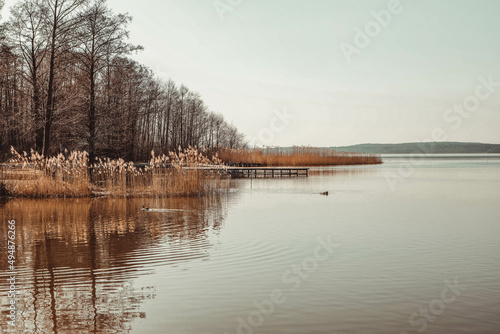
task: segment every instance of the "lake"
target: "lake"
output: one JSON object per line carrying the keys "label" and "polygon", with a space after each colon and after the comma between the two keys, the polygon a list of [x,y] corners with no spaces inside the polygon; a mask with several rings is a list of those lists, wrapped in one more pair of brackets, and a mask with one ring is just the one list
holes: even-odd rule
{"label": "lake", "polygon": [[[312,168],[308,178],[232,180],[229,193],[209,198],[36,200],[18,199],[1,203],[0,286],[2,318],[0,329],[2,333],[312,333],[500,333],[500,155],[447,155],[421,156],[387,155],[383,165],[347,167]],[[9,220],[16,221],[16,324],[9,325],[9,270],[7,241]],[[162,210],[143,212],[142,205]],[[319,195],[328,190],[329,196]]]}

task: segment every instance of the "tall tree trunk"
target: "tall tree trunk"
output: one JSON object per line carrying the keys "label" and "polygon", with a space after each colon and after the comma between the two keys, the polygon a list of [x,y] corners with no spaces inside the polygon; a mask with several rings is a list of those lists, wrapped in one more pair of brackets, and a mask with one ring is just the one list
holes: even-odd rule
{"label": "tall tree trunk", "polygon": [[89,135],[88,139],[89,155],[89,163],[92,164],[95,162],[96,152],[95,146],[96,136],[96,115],[95,110],[96,112],[95,101],[95,73],[94,64],[92,64],[90,71],[90,98],[88,114],[89,126]]}
{"label": "tall tree trunk", "polygon": [[43,153],[44,147],[44,127],[42,114],[41,107],[41,103],[40,90],[38,84],[37,71],[38,70],[34,69],[32,74],[33,88],[33,112],[35,119],[35,148],[39,153]]}
{"label": "tall tree trunk", "polygon": [[169,131],[170,125],[171,107],[171,101],[170,99],[167,111],[167,115],[166,130],[165,141],[166,139],[165,146],[167,152],[170,150],[169,145]]}
{"label": "tall tree trunk", "polygon": [[[54,14],[52,30],[51,43],[49,73],[49,78],[47,96],[47,102],[45,116],[44,131],[43,155],[47,157],[49,151],[50,137],[50,132],[52,123],[53,111],[53,99],[54,91],[55,59],[56,45],[55,47],[56,39],[56,34],[58,27],[57,12],[58,11],[54,10]],[[57,0],[56,5],[57,7]]]}
{"label": "tall tree trunk", "polygon": [[48,155],[50,142],[50,132],[52,123],[53,111],[53,104],[54,68],[55,63],[54,54],[55,50],[52,50],[51,58],[50,60],[49,79],[47,95],[47,103],[45,115],[44,120],[44,135],[43,150],[43,154],[45,157]]}

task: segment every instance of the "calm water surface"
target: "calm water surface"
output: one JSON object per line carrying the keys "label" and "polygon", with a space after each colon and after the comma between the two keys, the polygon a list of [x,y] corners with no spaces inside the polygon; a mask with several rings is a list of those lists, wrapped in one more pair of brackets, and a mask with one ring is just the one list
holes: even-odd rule
{"label": "calm water surface", "polygon": [[[161,199],[13,200],[0,204],[0,259],[1,333],[356,333],[500,333],[500,156],[436,156],[432,159],[400,156],[384,156],[385,165],[344,168],[321,168],[312,170],[309,179],[235,180],[227,196],[211,199]],[[7,324],[8,304],[7,222],[10,218],[17,221],[17,321],[15,329]],[[139,209],[143,206],[170,210],[146,212]],[[318,195],[327,189],[329,196]]]}

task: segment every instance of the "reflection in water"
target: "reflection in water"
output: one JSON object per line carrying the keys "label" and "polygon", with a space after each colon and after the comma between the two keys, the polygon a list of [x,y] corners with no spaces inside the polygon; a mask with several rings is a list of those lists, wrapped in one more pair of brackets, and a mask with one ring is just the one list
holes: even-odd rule
{"label": "reflection in water", "polygon": [[310,176],[324,176],[333,177],[337,176],[341,177],[352,176],[357,176],[367,174],[373,174],[377,170],[368,168],[365,166],[353,166],[349,167],[341,166],[336,166],[332,167],[324,167],[320,168],[318,167],[314,167],[310,168],[309,173]]}
{"label": "reflection in water", "polygon": [[[217,235],[224,219],[227,198],[221,196],[205,198],[146,199],[15,200],[0,204],[0,235],[7,236],[7,220],[15,219],[17,224],[16,244],[17,248],[16,260],[18,297],[17,301],[18,315],[15,329],[4,321],[0,322],[0,332],[61,333],[65,332],[114,333],[130,332],[134,319],[147,317],[139,309],[144,301],[155,298],[155,286],[135,287],[133,279],[153,272],[156,265],[170,265],[207,257],[212,244],[207,235]],[[0,287],[2,318],[7,319],[8,305],[7,292],[9,288],[6,280],[1,280]],[[140,210],[144,203],[149,207],[177,209],[165,212],[149,212]],[[7,255],[0,258],[0,270],[4,278],[8,272]],[[0,247],[0,254],[8,254],[6,245],[3,241]]]}

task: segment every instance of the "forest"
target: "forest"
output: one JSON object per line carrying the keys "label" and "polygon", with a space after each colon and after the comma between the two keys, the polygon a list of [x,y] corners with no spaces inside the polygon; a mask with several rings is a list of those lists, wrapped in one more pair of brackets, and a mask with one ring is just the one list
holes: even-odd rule
{"label": "forest", "polygon": [[[37,153],[47,157],[65,151],[88,151],[90,163],[98,157],[121,158],[130,161],[144,161],[149,159],[153,150],[159,154],[190,147],[203,147],[209,150],[221,148],[240,148],[245,146],[244,136],[219,113],[210,110],[199,94],[172,80],[165,81],[157,78],[149,68],[132,59],[132,55],[143,50],[141,46],[129,43],[128,25],[133,18],[127,14],[115,14],[107,5],[105,0],[20,0],[12,7],[8,17],[3,18],[0,28],[0,161],[5,161],[10,155],[11,147],[20,152],[34,149]],[[0,10],[5,4],[0,0]]]}

